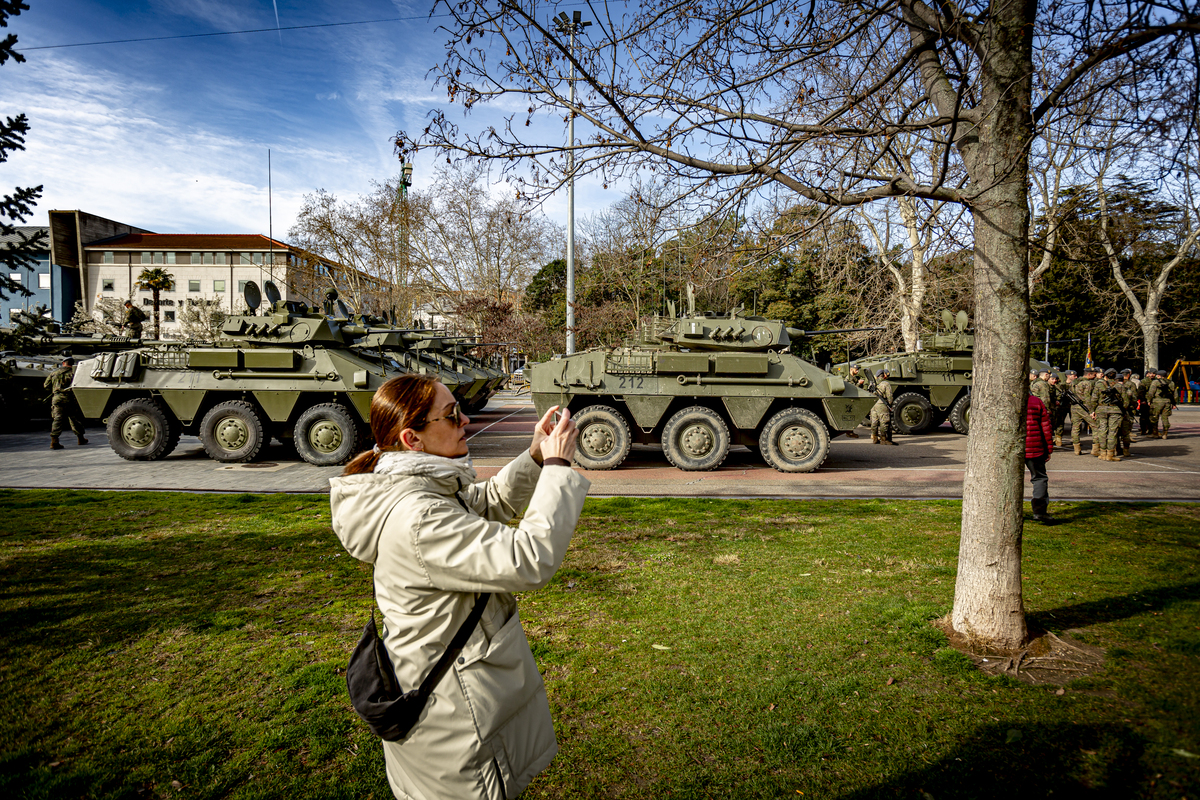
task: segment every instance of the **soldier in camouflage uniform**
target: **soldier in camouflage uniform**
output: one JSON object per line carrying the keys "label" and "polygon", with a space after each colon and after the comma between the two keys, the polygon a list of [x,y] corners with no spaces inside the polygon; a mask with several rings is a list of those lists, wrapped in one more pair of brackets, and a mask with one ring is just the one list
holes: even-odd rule
{"label": "soldier in camouflage uniform", "polygon": [[1051,390],[1047,379],[1050,374],[1048,370],[1042,370],[1038,373],[1031,369],[1030,378],[1029,393],[1037,397],[1041,400],[1049,411],[1051,408]]}
{"label": "soldier in camouflage uniform", "polygon": [[1174,384],[1160,369],[1146,394],[1150,404],[1151,435],[1157,438],[1166,439],[1170,428],[1170,418],[1174,405],[1176,390]]}
{"label": "soldier in camouflage uniform", "polygon": [[1094,383],[1094,368],[1085,368],[1085,376],[1080,379],[1073,379],[1072,374],[1069,370],[1067,385],[1084,406],[1072,405],[1070,411],[1072,430],[1071,434],[1074,451],[1076,455],[1082,455],[1082,436],[1083,430],[1088,421],[1095,421],[1091,396]]}
{"label": "soldier in camouflage uniform", "polygon": [[125,312],[123,327],[128,329],[132,338],[141,340],[143,333],[143,323],[147,318],[145,313],[139,309],[133,306],[132,302],[127,300],[124,304]]}
{"label": "soldier in camouflage uniform", "polygon": [[1145,378],[1139,381],[1137,373],[1132,375],[1131,380],[1136,386],[1137,411],[1140,435],[1146,436],[1150,434],[1150,410],[1146,395],[1154,369],[1148,369],[1145,374]]}
{"label": "soldier in camouflage uniform", "polygon": [[1107,461],[1121,461],[1116,453],[1121,422],[1124,414],[1124,394],[1121,389],[1115,368],[1108,368],[1096,383],[1093,395],[1096,403],[1096,435],[1092,450],[1099,450],[1098,458]]}
{"label": "soldier in camouflage uniform", "polygon": [[887,369],[882,369],[877,372],[874,392],[880,398],[871,410],[870,415],[873,443],[891,445],[897,444],[892,439],[890,426],[891,420],[891,406],[894,400],[894,386],[887,380],[889,373]]}
{"label": "soldier in camouflage uniform", "polygon": [[1050,389],[1051,405],[1047,407],[1050,411],[1054,445],[1061,448],[1065,429],[1065,418],[1068,412],[1069,403],[1065,400],[1063,388],[1059,382],[1059,376],[1057,372],[1052,372],[1047,379]]}
{"label": "soldier in camouflage uniform", "polygon": [[74,360],[68,357],[62,361],[60,368],[51,373],[44,381],[44,387],[51,390],[51,450],[64,449],[58,440],[66,422],[77,436],[79,445],[85,445],[88,441],[84,436],[84,420],[70,388],[74,373]]}
{"label": "soldier in camouflage uniform", "polygon": [[1123,369],[1120,374],[1120,387],[1123,393],[1124,400],[1123,407],[1125,412],[1119,430],[1119,446],[1117,455],[1131,455],[1131,442],[1136,440],[1136,436],[1133,432],[1133,425],[1137,409],[1137,388],[1132,382],[1130,377],[1132,373],[1130,369]]}

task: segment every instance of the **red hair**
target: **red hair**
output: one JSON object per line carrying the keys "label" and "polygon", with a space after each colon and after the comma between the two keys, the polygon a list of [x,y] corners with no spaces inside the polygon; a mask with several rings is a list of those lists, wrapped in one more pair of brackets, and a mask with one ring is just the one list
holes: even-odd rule
{"label": "red hair", "polygon": [[[400,440],[400,432],[407,428],[419,429],[424,426],[437,398],[438,379],[425,375],[407,374],[389,380],[374,393],[370,409],[370,426],[376,445],[380,450],[393,449],[407,449]],[[380,454],[373,449],[362,452],[346,465],[342,475],[348,475],[373,472]]]}

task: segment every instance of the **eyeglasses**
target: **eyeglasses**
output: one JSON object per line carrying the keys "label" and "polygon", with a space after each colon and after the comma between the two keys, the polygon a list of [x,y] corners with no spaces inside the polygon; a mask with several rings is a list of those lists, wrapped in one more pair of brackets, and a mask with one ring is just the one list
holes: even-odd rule
{"label": "eyeglasses", "polygon": [[460,404],[456,402],[448,414],[443,417],[435,418],[426,420],[425,425],[446,419],[452,421],[457,428],[463,426],[462,415]]}

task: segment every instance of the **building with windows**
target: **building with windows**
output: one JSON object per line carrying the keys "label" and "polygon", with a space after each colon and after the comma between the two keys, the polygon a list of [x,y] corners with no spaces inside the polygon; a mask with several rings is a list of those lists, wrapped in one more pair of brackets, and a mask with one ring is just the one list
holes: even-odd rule
{"label": "building with windows", "polygon": [[[54,308],[55,319],[70,320],[77,300],[88,313],[98,305],[117,308],[128,299],[151,315],[152,292],[138,287],[139,275],[146,269],[163,269],[174,278],[173,290],[159,292],[162,335],[169,338],[177,330],[179,312],[191,301],[207,301],[226,313],[246,313],[243,295],[246,284],[252,280],[264,292],[268,284],[274,284],[282,299],[320,306],[327,288],[338,287],[348,270],[342,265],[261,234],[158,234],[78,212],[51,211],[51,261],[66,268],[75,267],[75,294],[68,309]],[[369,286],[368,296],[384,297],[388,287],[379,279],[356,272],[355,283]]]}
{"label": "building with windows", "polygon": [[[33,293],[29,296],[6,292],[6,298],[0,301],[0,324],[5,324],[20,311],[30,311],[40,304],[51,310],[53,304],[52,290],[54,282],[50,260],[50,252],[48,247],[33,253],[36,263],[9,271],[7,277]],[[21,242],[41,231],[48,232],[46,226],[15,226],[14,234],[0,235],[0,247]]]}

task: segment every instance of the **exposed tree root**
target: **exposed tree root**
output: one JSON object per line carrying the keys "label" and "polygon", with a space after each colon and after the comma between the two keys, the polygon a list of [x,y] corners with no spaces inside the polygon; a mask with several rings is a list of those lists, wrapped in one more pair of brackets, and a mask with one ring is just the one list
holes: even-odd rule
{"label": "exposed tree root", "polygon": [[957,632],[950,625],[947,617],[933,623],[946,633],[952,646],[965,654],[983,671],[995,675],[1004,674],[1033,685],[1063,685],[1074,679],[1094,673],[1104,665],[1104,650],[1067,637],[1048,632],[1040,632],[1024,647],[1014,651],[1002,651],[990,648]]}

